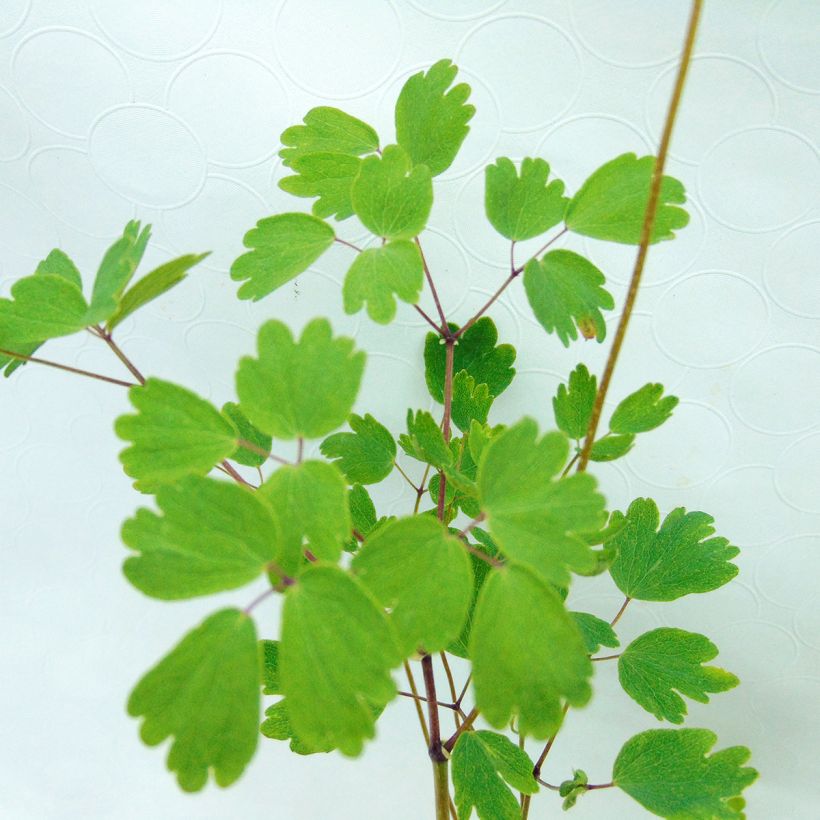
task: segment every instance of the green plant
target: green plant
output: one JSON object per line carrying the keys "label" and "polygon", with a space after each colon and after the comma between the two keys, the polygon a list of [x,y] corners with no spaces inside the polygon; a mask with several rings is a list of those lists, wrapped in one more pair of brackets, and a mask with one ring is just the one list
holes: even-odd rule
{"label": "green plant", "polygon": [[[179,283],[203,257],[190,255],[170,261],[130,286],[149,238],[149,229],[132,222],[103,258],[87,302],[79,272],[64,251],[54,250],[0,302],[0,361],[8,375],[25,362],[41,362],[128,387],[135,413],[118,418],[115,431],[129,444],[120,457],[137,490],[155,497],[155,508],[141,508],[123,527],[126,578],[144,594],[167,601],[237,589],[266,574],[270,587],[244,609],[220,609],[191,631],[136,685],[127,704],[149,746],[173,737],[167,764],[187,792],[204,788],[210,772],[225,787],[241,776],[258,745],[261,695],[277,696],[260,727],[264,737],[287,742],[295,753],[360,753],[384,708],[398,693],[390,673],[403,665],[434,772],[436,817],[523,818],[540,784],[559,793],[568,809],[586,792],[617,786],[658,816],[672,818],[742,818],[742,791],[756,776],[743,746],[708,755],[717,738],[706,729],[655,729],[626,741],[607,782],[590,784],[583,770],[556,786],[539,777],[567,710],[589,702],[593,662],[616,660],[624,692],[657,719],[682,724],[688,697],[701,702],[739,683],[731,673],[706,665],[718,652],[707,637],[668,627],[647,632],[615,656],[597,653],[620,645],[614,629],[631,600],[664,601],[716,589],[734,578],[737,549],[713,533],[711,516],[678,508],[662,519],[654,500],[638,498],[623,512],[608,512],[587,464],[624,457],[640,436],[666,422],[678,401],[652,382],[620,400],[607,433],[597,436],[603,403],[630,315],[648,245],[672,237],[687,224],[683,184],[663,174],[663,160],[694,36],[693,22],[659,158],[621,155],[597,170],[572,197],[542,159],[498,160],[486,169],[486,212],[493,229],[510,241],[510,275],[484,307],[460,326],[444,314],[420,241],[433,202],[433,179],[452,164],[473,115],[468,86],[455,83],[456,68],[445,59],[407,80],[396,105],[397,144],[384,146],[369,125],[334,108],[316,108],[283,134],[281,157],[292,172],[280,185],[294,195],[314,198],[313,214],[291,213],[263,219],[244,237],[248,250],[231,267],[241,298],[260,299],[303,272],[336,241],[356,252],[342,288],[344,309],[387,325],[402,302],[412,306],[432,328],[423,345],[427,389],[444,410],[440,422],[424,410],[407,410],[407,430],[397,438],[371,415],[351,415],[366,357],[322,319],[311,321],[296,340],[286,325],[271,319],[258,332],[258,352],[239,361],[236,377],[238,402],[216,407],[181,386],[143,376],[112,337],[119,322]],[[615,307],[601,271],[575,251],[549,249],[566,232],[639,246],[636,273],[601,383],[580,363],[552,399],[557,431],[543,434],[529,417],[505,427],[487,421],[495,398],[512,383],[515,355],[485,312],[519,278],[538,322],[567,346],[579,336],[604,341],[604,312]],[[85,330],[95,335],[123,362],[135,383],[58,365],[33,354],[50,339]],[[564,606],[571,579],[608,572],[626,599],[610,623]],[[405,518],[379,517],[366,487],[384,480],[396,469],[415,490],[415,508]],[[272,593],[284,600],[280,640],[259,640],[252,610]],[[327,217],[342,221],[355,214],[380,243],[363,250],[337,236]],[[540,251],[516,265],[516,243],[545,236]],[[299,442],[293,464],[272,453],[274,440]],[[469,661],[471,674],[456,686],[447,655]],[[525,736],[547,742],[535,764],[523,749]],[[320,440],[324,460],[301,458],[304,440]],[[416,304],[426,285],[437,307],[434,319]],[[440,662],[450,690],[442,703],[433,669]],[[418,482],[399,465],[399,453],[420,465]],[[453,715],[453,732],[442,734],[441,709]],[[413,664],[420,664],[425,696],[419,696]],[[261,482],[254,486],[243,467],[259,469]],[[217,468],[233,483],[207,476]],[[475,728],[479,716],[496,731]],[[476,707],[462,710],[471,693]]]}

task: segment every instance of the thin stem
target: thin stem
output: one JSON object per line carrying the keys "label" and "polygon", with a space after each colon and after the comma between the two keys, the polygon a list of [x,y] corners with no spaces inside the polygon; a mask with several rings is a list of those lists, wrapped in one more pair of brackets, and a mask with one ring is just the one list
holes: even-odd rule
{"label": "thin stem", "polygon": [[536,763],[533,770],[533,776],[537,779],[539,778],[542,767],[550,751],[553,746],[560,729],[563,725],[563,721],[569,709],[569,705],[568,703],[563,706],[561,723],[555,733],[550,737]]}
{"label": "thin stem", "polygon": [[408,681],[414,702],[419,722],[425,742],[425,747],[429,749],[430,743],[430,737],[429,733],[420,702],[420,698],[412,671],[408,661],[404,661],[404,668]]}
{"label": "thin stem", "polygon": [[[415,695],[409,692],[398,690],[397,695],[410,699],[414,699],[424,703],[428,702],[426,697],[419,695]],[[458,712],[459,710],[454,703],[448,703],[439,701],[435,704],[441,708],[452,710]]]}
{"label": "thin stem", "polygon": [[281,457],[276,455],[265,449],[243,438],[239,438],[237,441],[237,445],[251,452],[284,465],[289,465],[291,462]]}
{"label": "thin stem", "polygon": [[225,472],[238,483],[255,489],[254,485],[249,482],[240,475],[227,459],[221,462],[220,465],[224,472]]}
{"label": "thin stem", "polygon": [[[274,587],[270,587],[259,595],[248,604],[243,610],[245,614],[249,614],[258,604],[277,591]],[[294,581],[289,578],[290,584],[284,584],[287,585],[291,585]],[[283,584],[285,576],[277,572],[283,579]]]}
{"label": "thin stem", "polygon": [[567,465],[559,478],[563,478],[567,476],[571,469],[576,463],[580,457],[580,453],[576,453]]}
{"label": "thin stem", "polygon": [[479,711],[477,708],[473,708],[468,714],[463,722],[456,731],[444,744],[444,748],[449,752],[451,752],[461,734],[471,729],[473,724],[479,715]]}
{"label": "thin stem", "polygon": [[441,329],[434,321],[421,307],[417,305],[413,305],[414,308],[437,333],[441,333]]}
{"label": "thin stem", "polygon": [[460,707],[463,700],[468,690],[472,677],[472,673],[470,673],[467,678],[459,695],[455,701],[456,705]]}
{"label": "thin stem", "polygon": [[556,785],[551,784],[545,781],[540,778],[536,778],[537,782],[541,785],[550,790],[555,791],[560,791],[560,787]]}
{"label": "thin stem", "polygon": [[300,436],[297,440],[297,454],[296,463],[300,465],[303,459],[304,447],[304,438]]}
{"label": "thin stem", "polygon": [[537,251],[528,258],[521,266],[512,269],[519,275],[531,260],[535,259],[543,253],[569,230],[565,226],[561,231],[550,239]]}
{"label": "thin stem", "polygon": [[488,555],[465,540],[462,540],[462,546],[470,553],[491,566],[498,567],[503,566],[503,562]]}
{"label": "thin stem", "polygon": [[355,539],[361,543],[365,540],[365,536],[357,530],[352,528],[351,533]]}
{"label": "thin stem", "polygon": [[481,512],[460,531],[458,535],[463,538],[473,529],[480,523],[484,521],[486,517],[485,512]]}
{"label": "thin stem", "polygon": [[425,487],[431,467],[431,465],[427,464],[420,485],[417,491],[417,497],[414,506],[413,515],[417,514],[420,506],[421,500],[424,495],[426,487]]}
{"label": "thin stem", "polygon": [[617,659],[621,657],[621,653],[605,656],[590,657],[590,660],[594,662],[604,661]]}
{"label": "thin stem", "polygon": [[441,303],[420,242],[419,238],[415,237],[415,242],[419,250],[423,265],[424,272],[441,322],[440,332],[445,336],[448,334],[449,328],[445,314],[442,307]]}
{"label": "thin stem", "polygon": [[626,299],[600,383],[578,465],[578,471],[584,471],[588,464],[592,447],[606,397],[637,297],[657,212],[666,158],[694,46],[703,0],[693,0],[685,41],[675,84],[669,105],[659,148],[653,170],[647,207],[642,227],[639,247]]}
{"label": "thin stem", "polygon": [[352,243],[338,237],[335,237],[335,242],[342,245],[350,248],[354,250],[359,253],[363,252],[363,249]]}
{"label": "thin stem", "polygon": [[449,792],[448,759],[442,747],[440,727],[436,693],[436,688],[432,657],[428,655],[424,655],[421,660],[428,706],[428,719],[430,734],[428,749],[434,772],[434,779],[436,814],[437,820],[449,820]]}
{"label": "thin stem", "polygon": [[624,601],[620,608],[610,623],[610,626],[615,626],[621,618],[632,599],[628,595]]}
{"label": "thin stem", "polygon": [[4,349],[0,349],[0,354],[24,361],[34,363],[40,364],[75,374],[123,387],[130,388],[136,386],[136,384],[82,369],[36,357]]}
{"label": "thin stem", "polygon": [[398,462],[394,460],[393,464],[399,473],[405,480],[416,492],[418,495],[420,487],[418,487],[401,467]]}
{"label": "thin stem", "polygon": [[442,651],[440,654],[440,658],[442,662],[448,682],[449,687],[453,703],[455,725],[457,729],[460,724],[459,713],[458,715],[459,709],[455,704],[457,695],[456,694],[454,678],[447,658],[446,652]]}
{"label": "thin stem", "polygon": [[145,384],[146,379],[134,364],[118,346],[110,333],[100,326],[96,326],[96,330],[100,337],[109,347],[141,385]]}
{"label": "thin stem", "polygon": [[[445,341],[446,352],[445,363],[444,402],[444,413],[442,421],[442,431],[445,442],[449,443],[451,436],[451,418],[453,383],[454,353],[455,340],[449,336]],[[438,519],[444,521],[446,489],[446,475],[441,471],[440,476],[437,510]]]}

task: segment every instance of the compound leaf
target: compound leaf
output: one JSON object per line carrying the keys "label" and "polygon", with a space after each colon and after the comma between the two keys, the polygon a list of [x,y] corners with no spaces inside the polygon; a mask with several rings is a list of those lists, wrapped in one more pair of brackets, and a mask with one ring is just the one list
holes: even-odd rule
{"label": "compound leaf", "polygon": [[468,124],[476,109],[466,102],[471,92],[470,86],[464,83],[450,87],[455,79],[458,69],[449,59],[442,59],[430,67],[426,73],[420,72],[410,77],[403,86],[396,103],[395,116],[397,142],[408,154],[413,164],[427,166],[433,176],[440,174],[451,165],[469,130]]}
{"label": "compound leaf", "polygon": [[122,526],[122,538],[126,546],[140,554],[126,558],[123,570],[129,581],[143,593],[156,598],[168,600],[184,599],[236,588],[251,582],[265,570],[267,563],[280,557],[283,542],[279,522],[267,507],[245,487],[205,477],[189,476],[178,484],[159,487],[156,500],[163,516],[143,507]]}
{"label": "compound leaf", "polygon": [[343,287],[344,311],[349,314],[355,314],[366,304],[368,314],[373,321],[387,325],[396,315],[396,297],[409,304],[417,304],[423,285],[424,278],[422,257],[416,244],[406,240],[396,240],[377,248],[370,248],[358,254],[347,273]]}
{"label": "compound leaf", "polygon": [[319,563],[311,565],[287,591],[283,610],[280,648],[282,689],[287,699],[289,719],[296,735],[312,747],[339,748],[345,755],[356,756],[361,752],[364,740],[374,736],[374,708],[383,707],[395,694],[396,689],[388,671],[402,661],[393,632],[384,612],[359,581],[338,568]]}
{"label": "compound leaf", "polygon": [[[545,739],[559,727],[562,716],[562,699],[574,706],[583,706],[591,696],[589,681],[593,671],[581,634],[556,591],[538,576],[522,565],[513,564],[502,569],[492,569],[481,590],[473,620],[469,649],[473,664],[473,679],[477,706],[486,720],[497,728],[505,727],[513,715],[518,715],[518,725],[521,733]],[[537,626],[533,624],[533,614],[537,612]]]}
{"label": "compound leaf", "polygon": [[[509,344],[497,345],[498,333],[495,325],[490,317],[482,317],[466,330],[454,347],[454,373],[466,370],[474,379],[477,384],[486,384],[491,395],[497,397],[509,386],[515,374],[513,366],[516,356],[515,348]],[[427,334],[424,351],[426,382],[431,395],[438,403],[443,403],[446,356],[445,345],[441,336],[432,332]],[[457,331],[459,326],[450,323],[449,328],[451,332]]]}
{"label": "compound leaf", "polygon": [[528,565],[547,580],[560,586],[569,583],[569,570],[588,573],[596,566],[595,554],[578,534],[598,530],[606,520],[603,497],[597,492],[595,479],[586,474],[577,474],[557,480],[554,478],[566,463],[569,447],[564,435],[558,432],[548,433],[539,439],[536,421],[525,418],[492,438],[482,454],[477,473],[480,507],[486,514],[490,532],[501,550],[508,558]]}
{"label": "compound leaf", "polygon": [[396,144],[385,147],[381,156],[371,156],[364,159],[351,190],[352,205],[356,214],[365,227],[374,234],[389,240],[412,239],[424,229],[432,206],[433,195],[430,171],[426,166],[420,165],[413,167],[410,158],[404,150]]}
{"label": "compound leaf", "polygon": [[640,636],[625,649],[618,661],[619,680],[624,691],[641,706],[660,720],[681,724],[687,711],[685,702],[679,693],[702,703],[709,703],[708,694],[726,691],[738,685],[739,681],[736,676],[718,667],[701,665],[717,656],[718,648],[703,635],[673,628],[658,628]]}
{"label": "compound leaf", "polygon": [[392,471],[396,454],[396,443],[391,433],[372,416],[368,413],[363,417],[353,414],[347,420],[353,432],[341,432],[331,435],[322,442],[320,449],[325,457],[332,460],[345,475],[350,483],[373,484],[384,480]]}
{"label": "compound leaf", "polygon": [[242,411],[238,404],[232,402],[228,402],[222,406],[222,414],[232,422],[237,431],[239,440],[253,446],[253,448],[240,444],[230,457],[234,461],[247,466],[260,467],[265,463],[271,451],[272,443],[272,438],[258,429],[250,422]]}
{"label": "compound leaf", "polygon": [[616,648],[620,645],[619,641],[611,625],[607,622],[591,614],[583,612],[570,612],[581,633],[588,653],[592,654],[596,652],[602,647]]}
{"label": "compound leaf", "polygon": [[458,539],[448,534],[442,524],[431,516],[415,516],[390,522],[368,537],[353,559],[352,570],[382,605],[388,610],[404,656],[410,656],[422,646],[428,653],[443,650],[461,633],[471,600],[473,580],[467,553]]}
{"label": "compound leaf", "polygon": [[286,325],[271,319],[260,327],[258,338],[258,358],[245,357],[240,360],[236,378],[240,407],[250,421],[261,431],[281,439],[320,438],[342,425],[348,416],[357,395],[365,364],[365,353],[355,351],[353,340],[346,337],[333,338],[331,326],[326,319],[314,319],[306,325],[297,343]]}
{"label": "compound leaf", "polygon": [[453,464],[453,453],[445,441],[440,426],[428,411],[419,410],[414,414],[412,410],[408,410],[407,417],[407,423],[408,433],[400,435],[398,442],[403,451],[409,456],[425,463],[429,463],[440,470]]}
{"label": "compound leaf", "polygon": [[199,791],[205,786],[210,769],[218,786],[227,787],[238,779],[253,756],[257,745],[260,701],[257,637],[254,622],[238,609],[224,609],[212,615],[192,631],[137,684],[128,701],[128,714],[144,718],[140,731],[143,742],[151,746],[157,745],[170,736],[174,737],[167,760],[168,769],[175,772],[180,786],[187,792]]}
{"label": "compound leaf", "polygon": [[[585,182],[569,203],[565,219],[567,227],[576,233],[599,239],[628,244],[639,244],[649,193],[655,158],[651,156],[638,157],[633,153],[625,153],[608,162],[595,171]],[[676,178],[664,176],[661,184],[659,200],[651,238],[652,243],[674,238],[674,232],[688,225],[689,215],[683,208],[677,207],[686,201],[684,186]]]}
{"label": "compound leaf", "polygon": [[550,167],[543,159],[524,158],[522,162],[519,176],[513,161],[507,158],[499,158],[494,165],[487,166],[485,170],[485,208],[489,221],[502,236],[514,241],[521,241],[539,236],[562,221],[569,200],[563,196],[564,184],[561,180],[553,180],[547,184]]}
{"label": "compound leaf", "polygon": [[597,381],[595,376],[591,375],[584,364],[580,364],[569,374],[568,385],[560,384],[552,401],[555,420],[558,428],[567,434],[572,439],[579,440],[585,437],[591,417],[597,390]]}
{"label": "compound leaf", "polygon": [[614,307],[613,296],[602,287],[605,279],[601,271],[585,258],[569,250],[555,250],[548,253],[541,259],[532,259],[527,263],[524,273],[524,285],[529,303],[538,321],[548,333],[555,332],[564,346],[569,347],[569,341],[577,339],[579,329],[585,340],[594,338],[601,342],[605,338],[606,326],[601,310],[608,310]]}
{"label": "compound leaf", "polygon": [[138,385],[129,389],[129,398],[138,414],[120,416],[115,423],[116,435],[133,443],[119,454],[126,474],[136,479],[134,487],[142,492],[152,492],[162,484],[172,482],[191,474],[203,475],[235,451],[237,444],[237,430],[213,405],[185,388],[157,378],[149,378],[143,386]]}
{"label": "compound leaf", "polygon": [[122,236],[106,251],[95,278],[89,312],[93,315],[89,325],[107,320],[115,314],[123,294],[134,274],[141,260],[150,237],[151,229],[150,224],[142,228],[140,221],[130,221],[126,226]]}
{"label": "compound leaf", "polygon": [[757,772],[752,768],[743,766],[750,757],[749,749],[742,746],[729,747],[713,754],[707,754],[718,739],[713,732],[703,729],[662,729],[645,731],[631,738],[622,748],[614,764],[613,782],[649,811],[668,820],[742,820],[746,816],[737,808],[743,805],[738,798],[741,792],[757,778]]}
{"label": "compound leaf", "polygon": [[533,764],[528,755],[505,736],[489,731],[462,732],[453,750],[452,757],[452,775],[455,792],[455,800],[460,820],[469,820],[474,810],[481,820],[520,820],[521,813],[518,801],[507,784],[524,794],[535,794],[538,790],[538,785],[532,774]]}
{"label": "compound leaf", "polygon": [[294,161],[303,156],[319,153],[329,153],[356,157],[379,150],[379,139],[374,129],[362,121],[336,108],[323,106],[311,109],[303,118],[303,125],[290,126],[281,134],[281,141],[285,147],[280,150],[279,154],[286,166],[293,167]]}
{"label": "compound leaf", "polygon": [[245,280],[238,291],[239,298],[257,300],[265,296],[303,272],[325,252],[335,240],[335,233],[327,223],[315,216],[302,213],[286,213],[259,220],[255,226],[244,235],[243,243],[250,251],[240,256],[233,262],[230,272],[231,278],[236,281]]}
{"label": "compound leaf", "polygon": [[147,274],[122,295],[114,312],[107,320],[107,327],[110,332],[126,318],[137,310],[170,290],[186,278],[188,271],[208,256],[208,252],[200,255],[190,254],[172,260],[160,266]]}
{"label": "compound leaf", "polygon": [[649,383],[628,396],[619,403],[610,420],[609,427],[612,432],[622,434],[635,434],[650,431],[662,425],[671,415],[679,400],[674,396],[663,397],[663,385],[655,383]]}
{"label": "compound leaf", "polygon": [[490,394],[489,385],[477,383],[467,370],[461,370],[454,375],[453,384],[451,414],[453,423],[463,432],[468,432],[474,420],[481,425],[485,424],[491,406],[494,400],[494,396]]}
{"label": "compound leaf", "polygon": [[[632,502],[627,510],[625,525],[604,544],[618,554],[610,569],[613,580],[622,592],[631,598],[653,601],[671,601],[688,594],[707,592],[718,588],[734,578],[739,569],[729,561],[740,552],[723,537],[714,537],[713,518],[704,512],[688,512],[682,507],[672,510],[658,530],[660,518],[657,506],[653,500],[640,498]],[[613,523],[623,523],[624,515],[616,511],[613,515]]]}
{"label": "compound leaf", "polygon": [[295,465],[282,466],[258,488],[256,495],[266,502],[279,521],[283,546],[278,563],[289,574],[296,574],[302,565],[304,550],[308,549],[316,557],[333,562],[339,560],[345,541],[351,533],[351,523],[347,497],[347,488],[344,478],[335,466],[325,462],[308,460]]}

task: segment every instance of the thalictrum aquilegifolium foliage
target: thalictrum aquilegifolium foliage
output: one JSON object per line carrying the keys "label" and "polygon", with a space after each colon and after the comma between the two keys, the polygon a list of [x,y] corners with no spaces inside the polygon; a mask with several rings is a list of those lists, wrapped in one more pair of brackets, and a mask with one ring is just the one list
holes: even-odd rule
{"label": "thalictrum aquilegifolium foliage", "polygon": [[[268,588],[244,608],[220,608],[190,630],[136,685],[127,703],[148,746],[170,739],[167,764],[185,791],[233,784],[249,764],[261,736],[304,756],[331,751],[357,756],[376,733],[382,711],[402,690],[415,703],[435,773],[437,817],[522,818],[541,785],[540,770],[568,708],[581,708],[593,697],[595,660],[616,659],[626,710],[640,707],[659,721],[684,723],[687,697],[700,702],[739,683],[733,674],[706,664],[718,651],[708,637],[676,627],[651,630],[622,648],[615,628],[630,599],[659,603],[719,588],[734,577],[737,548],[715,533],[710,514],[676,508],[662,515],[655,500],[638,497],[624,511],[610,510],[591,472],[574,470],[593,415],[600,377],[580,362],[538,414],[503,424],[493,417],[494,402],[514,380],[516,352],[482,308],[471,316],[445,316],[423,248],[437,177],[453,163],[474,115],[469,88],[446,59],[409,78],[395,103],[395,142],[350,113],[323,105],[282,133],[283,190],[312,201],[312,211],[270,215],[250,227],[230,272],[242,299],[259,300],[307,271],[334,243],[350,255],[338,306],[384,325],[417,315],[428,327],[417,348],[426,375],[403,430],[391,430],[356,403],[368,358],[326,318],[313,319],[298,332],[274,318],[259,327],[256,346],[236,364],[236,394],[219,407],[180,384],[142,375],[112,336],[119,323],[182,282],[203,255],[183,255],[135,279],[151,230],[132,221],[104,256],[86,298],[83,275],[63,250],[54,249],[0,301],[0,364],[8,375],[32,360],[62,366],[33,355],[51,339],[88,331],[127,367],[128,380],[65,368],[127,387],[133,410],[116,420],[123,466],[145,503],[123,526],[125,576],[142,594],[160,600],[190,599],[262,583]],[[604,273],[581,253],[572,236],[638,245],[649,196],[654,158],[625,152],[593,171],[576,192],[555,175],[547,157],[497,158],[485,169],[486,226],[511,242],[508,286],[522,288],[537,322],[562,345],[602,342],[607,336],[606,314],[616,307]],[[665,818],[741,818],[743,789],[756,777],[743,746],[709,753],[717,738],[707,729],[651,729],[626,740],[611,770],[595,785],[581,769],[555,789],[569,809],[588,790],[619,787],[650,812]],[[679,400],[651,381],[619,399],[606,432],[592,443],[592,461],[614,460],[651,443],[651,432],[671,417]],[[605,571],[626,598],[613,622],[567,606],[569,588]],[[651,242],[670,241],[688,222],[683,183],[663,178]],[[398,517],[379,511],[368,490],[398,471],[412,487],[411,503]],[[275,635],[253,608],[271,594],[282,599],[281,631]],[[352,216],[372,235],[373,246],[358,247],[343,236]],[[525,260],[517,257],[517,242],[540,238],[543,248]],[[526,738],[548,743],[536,765],[523,743]],[[295,461],[277,455],[277,442],[297,441]],[[463,673],[455,687],[448,658],[455,656]],[[451,692],[435,689],[445,663]],[[569,248],[550,248],[558,235],[570,237]],[[305,441],[315,446],[315,458],[302,458]]]}

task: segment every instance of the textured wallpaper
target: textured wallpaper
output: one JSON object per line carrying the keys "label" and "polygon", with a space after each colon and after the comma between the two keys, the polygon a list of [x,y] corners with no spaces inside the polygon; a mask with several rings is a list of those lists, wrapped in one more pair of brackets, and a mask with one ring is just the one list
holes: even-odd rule
{"label": "textured wallpaper", "polygon": [[[393,101],[407,76],[445,55],[459,63],[478,110],[460,157],[442,177],[424,246],[449,315],[463,322],[505,277],[508,248],[483,215],[483,166],[498,156],[543,156],[573,192],[600,163],[625,151],[653,152],[658,139],[689,3],[680,0],[141,0],[4,0],[0,6],[0,294],[60,245],[90,278],[102,253],[131,217],[153,223],[153,237],[143,270],[181,252],[214,251],[181,287],[122,324],[119,341],[145,372],[181,382],[220,403],[233,397],[233,369],[265,317],[278,316],[298,330],[311,316],[326,315],[370,354],[359,408],[399,432],[407,407],[425,403],[421,351],[425,328],[405,304],[390,328],[341,314],[340,285],[352,253],[336,245],[311,270],[257,305],[238,301],[227,271],[247,230],[262,216],[311,206],[279,191],[278,134],[315,105],[330,102],[366,120],[391,142]],[[707,6],[668,171],[686,184],[692,221],[678,240],[654,248],[611,395],[616,399],[648,381],[661,381],[683,400],[669,424],[641,438],[629,459],[595,469],[614,508],[650,494],[665,512],[680,505],[714,514],[719,532],[741,547],[739,579],[716,593],[655,605],[633,604],[622,622],[622,641],[661,624],[704,632],[722,649],[717,662],[742,677],[742,687],[690,708],[688,725],[715,729],[722,745],[749,744],[762,779],[748,792],[749,818],[816,818],[820,683],[820,412],[820,164],[816,142],[820,125],[820,5],[809,0],[711,0]],[[146,599],[124,583],[119,525],[142,501],[119,470],[112,418],[127,409],[126,395],[117,388],[28,365],[0,386],[0,723],[0,815],[10,820],[296,818],[425,818],[432,812],[429,768],[410,702],[392,704],[361,760],[292,756],[283,745],[264,740],[250,769],[235,787],[185,797],[164,769],[165,750],[143,748],[123,706],[131,685],[188,629],[223,601],[246,603],[255,590],[170,605]],[[535,322],[521,287],[512,287],[493,311],[503,340],[517,345],[519,379],[496,403],[499,422],[527,413],[551,425],[550,396],[578,360],[600,370],[607,349],[588,341],[565,349]],[[625,738],[658,724],[620,691],[614,666],[597,664],[595,704],[570,715],[544,773],[553,782],[580,766],[600,783]],[[48,358],[117,376],[125,375],[108,350],[90,335],[47,343]],[[620,306],[635,249],[573,238],[565,244],[587,254],[606,274]],[[574,816],[626,820],[645,815],[638,805],[615,790],[582,797]],[[601,577],[578,586],[572,603],[611,618],[622,596]],[[398,478],[376,493],[384,512],[405,513],[412,502]],[[276,600],[258,608],[260,628],[272,637],[279,626]],[[533,801],[532,818],[557,816],[559,803],[548,794]],[[365,232],[350,221],[339,234],[356,242]]]}

